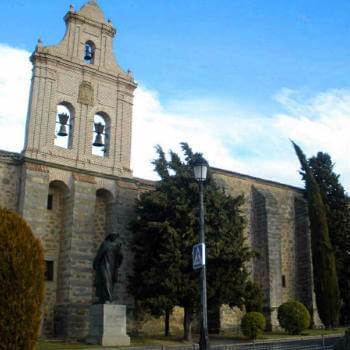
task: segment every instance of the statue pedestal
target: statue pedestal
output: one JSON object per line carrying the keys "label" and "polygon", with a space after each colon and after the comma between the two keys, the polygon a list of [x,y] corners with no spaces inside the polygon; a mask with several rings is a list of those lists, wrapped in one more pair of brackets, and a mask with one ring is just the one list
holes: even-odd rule
{"label": "statue pedestal", "polygon": [[89,334],[86,340],[87,343],[92,344],[99,344],[103,346],[113,346],[130,345],[130,339],[126,332],[126,305],[102,304],[95,304],[90,306],[90,323]]}

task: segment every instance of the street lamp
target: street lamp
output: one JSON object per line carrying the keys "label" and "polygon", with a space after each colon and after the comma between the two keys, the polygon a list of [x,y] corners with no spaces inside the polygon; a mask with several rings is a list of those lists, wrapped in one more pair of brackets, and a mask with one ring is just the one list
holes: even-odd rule
{"label": "street lamp", "polygon": [[[207,265],[203,264],[200,271],[200,306],[201,311],[200,326],[200,339],[199,344],[200,350],[209,350],[208,324],[207,317],[207,301],[206,278],[206,266]],[[202,154],[198,153],[195,156],[195,160],[193,164],[194,171],[194,175],[199,184],[199,197],[200,219],[199,232],[200,230],[200,242],[205,246],[204,228],[204,215],[203,192],[203,183],[206,179],[207,175],[208,163],[202,156]]]}

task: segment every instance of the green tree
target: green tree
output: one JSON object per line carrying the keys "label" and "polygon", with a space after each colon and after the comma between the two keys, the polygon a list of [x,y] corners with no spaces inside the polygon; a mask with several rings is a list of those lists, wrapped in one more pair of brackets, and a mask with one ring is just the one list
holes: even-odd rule
{"label": "green tree", "polygon": [[315,179],[319,186],[322,198],[325,205],[329,234],[334,251],[341,298],[344,304],[341,310],[341,322],[344,324],[350,324],[350,232],[350,202],[349,198],[346,194],[344,188],[340,183],[339,179],[339,175],[335,174],[333,170],[334,166],[330,156],[326,153],[319,152],[317,155],[309,159],[308,163]]}
{"label": "green tree", "polygon": [[299,146],[292,142],[297,155],[301,164],[302,171],[306,174],[304,176],[308,205],[308,209],[310,221],[311,239],[312,255],[314,282],[316,298],[316,302],[319,314],[322,321],[327,328],[337,325],[339,320],[339,312],[341,305],[340,296],[333,249],[330,241],[325,206],[322,199],[319,187],[315,179],[304,155]]}
{"label": "green tree", "polygon": [[260,312],[260,314],[263,310],[263,298],[262,289],[260,285],[260,284],[253,282],[249,280],[246,285],[246,288],[244,298],[244,303],[246,310],[247,313],[254,312]]}
{"label": "green tree", "polygon": [[[199,272],[192,269],[192,247],[199,242],[199,186],[194,178],[192,166],[195,156],[187,144],[183,143],[184,162],[175,152],[170,151],[170,160],[168,161],[161,147],[157,146],[158,159],[154,161],[155,168],[161,179],[156,185],[155,190],[141,194],[136,204],[136,219],[130,224],[135,237],[134,246],[135,251],[134,274],[130,279],[130,292],[153,314],[163,313],[176,305],[184,307],[184,339],[191,340],[191,324],[199,303]],[[253,255],[245,243],[243,232],[245,222],[240,209],[243,202],[243,196],[233,198],[229,196],[217,185],[209,171],[208,178],[204,185],[206,243],[207,247],[207,268],[208,302],[212,305],[228,304],[242,306],[248,272],[245,264]]]}

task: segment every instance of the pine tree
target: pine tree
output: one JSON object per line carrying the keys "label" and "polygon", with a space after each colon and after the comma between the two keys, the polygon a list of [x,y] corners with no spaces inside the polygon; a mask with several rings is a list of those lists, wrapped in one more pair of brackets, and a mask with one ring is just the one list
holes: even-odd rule
{"label": "pine tree", "polygon": [[350,232],[350,200],[339,180],[339,175],[335,174],[333,170],[334,166],[329,155],[326,153],[319,152],[316,156],[309,159],[308,163],[316,181],[318,183],[323,201],[325,205],[329,234],[334,251],[336,262],[336,266],[341,296],[344,304],[341,310],[341,322],[344,324],[350,324]]}
{"label": "pine tree", "polygon": [[[130,290],[138,301],[153,314],[162,314],[176,305],[184,307],[185,314],[184,327],[184,339],[191,340],[191,324],[199,303],[199,272],[192,269],[192,247],[199,242],[199,210],[198,206],[199,186],[194,178],[192,166],[195,156],[189,146],[183,142],[182,147],[185,158],[183,162],[175,152],[170,152],[170,161],[167,160],[161,146],[157,147],[158,159],[154,160],[155,169],[161,178],[154,191],[142,193],[136,205],[136,219],[130,224],[135,237],[135,257],[134,274],[130,279]],[[204,185],[206,243],[207,247],[207,274],[208,302],[212,305],[220,305],[224,303],[241,306],[248,275],[245,263],[252,257],[252,252],[246,247],[243,235],[244,221],[240,208],[243,202],[243,196],[233,198],[229,196],[217,185],[209,171],[208,177]]]}
{"label": "pine tree", "polygon": [[339,318],[339,311],[341,304],[333,249],[329,237],[325,206],[322,199],[319,187],[315,179],[304,155],[299,146],[292,142],[301,165],[301,167],[305,174],[304,178],[306,187],[306,192],[310,222],[313,270],[315,291],[316,297],[316,302],[319,314],[322,321],[327,328],[337,325]]}

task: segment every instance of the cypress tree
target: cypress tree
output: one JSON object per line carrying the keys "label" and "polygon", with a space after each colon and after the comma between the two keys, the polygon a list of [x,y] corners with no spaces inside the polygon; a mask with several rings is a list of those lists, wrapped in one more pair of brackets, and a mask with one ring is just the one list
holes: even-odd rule
{"label": "cypress tree", "polygon": [[310,158],[308,163],[316,181],[319,186],[322,199],[325,205],[329,234],[333,248],[336,261],[336,268],[339,282],[340,294],[344,304],[341,310],[340,317],[341,323],[346,324],[350,324],[350,232],[350,200],[339,180],[339,175],[335,174],[333,170],[334,166],[330,156],[326,153],[318,152],[317,156]]}
{"label": "cypress tree", "polygon": [[339,316],[339,312],[341,304],[334,254],[332,246],[330,241],[325,207],[321,195],[319,187],[308,164],[305,156],[299,146],[292,142],[302,168],[305,173],[304,180],[305,180],[306,192],[310,222],[313,270],[314,280],[314,285],[316,297],[316,303],[320,317],[325,326],[329,328],[338,324]]}
{"label": "cypress tree", "polygon": [[[176,305],[184,307],[185,314],[184,327],[184,339],[191,340],[191,324],[195,313],[199,306],[199,272],[192,269],[192,247],[199,242],[199,209],[198,205],[199,187],[194,177],[192,166],[195,156],[189,146],[183,142],[184,161],[174,152],[170,151],[170,160],[168,161],[161,147],[157,147],[158,158],[154,162],[155,168],[161,179],[157,184],[155,190],[141,194],[136,204],[136,218],[131,224],[135,239],[134,275],[130,277],[130,290],[138,301],[153,314],[162,314]],[[248,274],[245,263],[252,257],[252,252],[246,247],[243,232],[245,222],[240,208],[243,203],[243,196],[229,197],[215,182],[210,172],[204,186],[206,244],[207,248],[207,272],[208,304],[215,305],[228,304],[242,306]]]}

